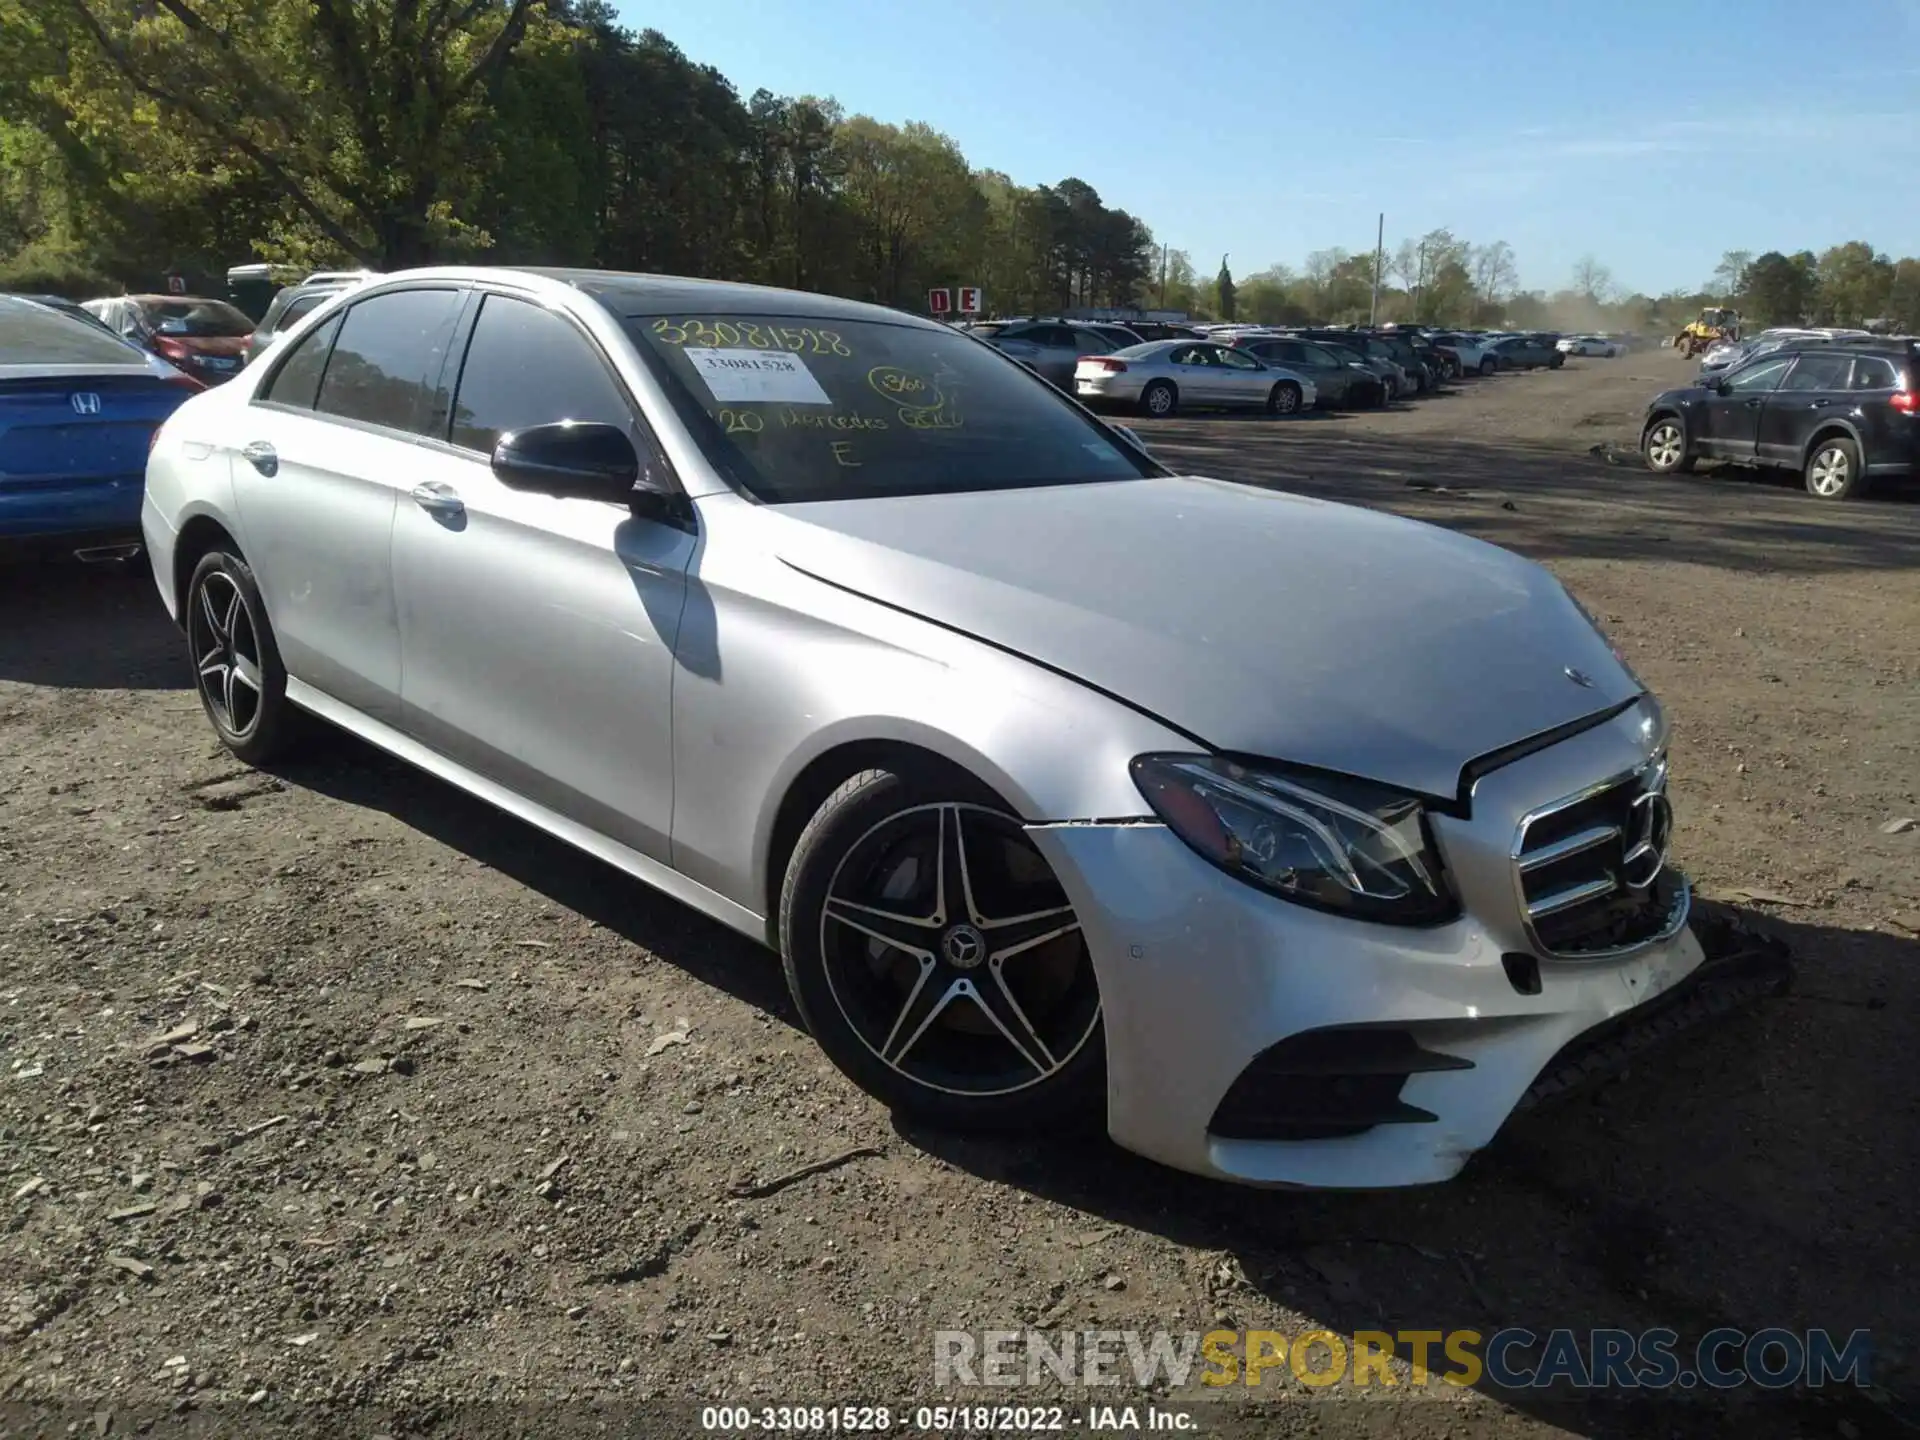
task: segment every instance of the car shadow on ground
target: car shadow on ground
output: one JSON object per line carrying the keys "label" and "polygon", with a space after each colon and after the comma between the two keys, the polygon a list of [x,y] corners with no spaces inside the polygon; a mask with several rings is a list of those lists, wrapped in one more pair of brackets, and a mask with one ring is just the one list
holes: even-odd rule
{"label": "car shadow on ground", "polygon": [[62,560],[0,567],[0,680],[60,688],[167,690],[188,689],[191,675],[183,640],[161,606],[147,561],[143,558],[92,566]]}
{"label": "car shadow on ground", "polygon": [[1792,477],[1729,467],[1665,478],[1555,446],[1452,440],[1426,434],[1326,433],[1272,434],[1266,447],[1249,435],[1216,436],[1206,418],[1143,422],[1137,429],[1157,459],[1177,469],[1268,488],[1386,509],[1465,531],[1535,558],[1659,559],[1729,568],[1794,573],[1913,568],[1920,558],[1920,488],[1881,488],[1864,501],[1822,502],[1806,494]]}
{"label": "car shadow on ground", "polygon": [[1411,1191],[1273,1193],[1238,1188],[1168,1171],[1095,1138],[1025,1144],[960,1137],[900,1124],[902,1139],[950,1163],[1110,1223],[1159,1235],[1186,1252],[1202,1328],[1270,1326],[1275,1305],[1345,1337],[1361,1331],[1556,1329],[1672,1327],[1683,1364],[1699,1337],[1719,1326],[1873,1332],[1876,1389],[1581,1392],[1476,1388],[1574,1433],[1602,1437],[1912,1433],[1920,1415],[1912,1359],[1920,1308],[1910,1283],[1910,1168],[1920,1130],[1907,1059],[1920,1045],[1920,942],[1884,934],[1744,917],[1790,944],[1801,965],[1795,989],[1646,1054],[1599,1089],[1516,1119],[1453,1183]]}
{"label": "car shadow on ground", "polygon": [[514,880],[558,905],[797,1029],[801,1023],[790,1002],[779,962],[770,951],[629,875],[344,732],[324,726],[297,754],[267,767],[277,778],[351,805],[380,812]]}

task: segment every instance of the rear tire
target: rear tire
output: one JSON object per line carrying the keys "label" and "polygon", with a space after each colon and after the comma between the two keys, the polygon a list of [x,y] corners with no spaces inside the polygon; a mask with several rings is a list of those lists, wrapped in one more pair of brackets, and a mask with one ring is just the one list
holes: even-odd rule
{"label": "rear tire", "polygon": [[1491,356],[1486,356],[1480,361],[1478,369],[1481,376],[1486,377],[1492,376],[1498,370],[1498,362],[1496,358]]}
{"label": "rear tire", "polygon": [[1266,411],[1272,415],[1289,415],[1297,413],[1302,407],[1303,393],[1300,386],[1290,381],[1283,381],[1276,384],[1268,396]]}
{"label": "rear tire", "polygon": [[1104,1038],[1097,983],[1078,919],[1050,868],[1004,805],[965,776],[903,768],[868,770],[847,779],[823,803],[800,835],[783,881],[779,910],[781,951],[791,993],[809,1030],[830,1060],[864,1090],[900,1112],[946,1127],[988,1131],[1054,1130],[1098,1123],[1104,1091]]}
{"label": "rear tire", "polygon": [[1140,407],[1145,414],[1157,418],[1163,418],[1173,415],[1178,407],[1177,389],[1170,381],[1156,380],[1149,383],[1142,392]]}
{"label": "rear tire", "polygon": [[1809,493],[1822,500],[1841,500],[1857,498],[1865,488],[1860,449],[1852,439],[1842,436],[1830,436],[1817,441],[1809,453],[1803,472],[1804,485]]}
{"label": "rear tire", "polygon": [[286,697],[287,675],[253,574],[241,556],[216,548],[201,559],[188,583],[184,619],[198,695],[221,743],[242,762],[259,767],[284,754],[302,738],[306,718]]}

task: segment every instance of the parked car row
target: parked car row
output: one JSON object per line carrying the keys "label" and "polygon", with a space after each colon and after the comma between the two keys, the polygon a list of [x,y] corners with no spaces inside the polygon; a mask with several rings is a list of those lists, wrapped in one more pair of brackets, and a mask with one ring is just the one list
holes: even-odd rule
{"label": "parked car row", "polygon": [[1920,479],[1920,340],[1805,332],[1754,348],[1722,373],[1704,371],[1695,384],[1660,393],[1649,403],[1642,426],[1642,454],[1649,469],[1660,474],[1691,471],[1701,458],[1800,473],[1808,493],[1825,500],[1855,499],[1877,484]]}

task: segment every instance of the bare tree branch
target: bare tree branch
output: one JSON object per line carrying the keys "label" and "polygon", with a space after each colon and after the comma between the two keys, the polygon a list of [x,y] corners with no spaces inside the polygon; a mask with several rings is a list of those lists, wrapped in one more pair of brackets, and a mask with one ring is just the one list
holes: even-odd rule
{"label": "bare tree branch", "polygon": [[[447,111],[457,107],[479,82],[487,78],[502,65],[523,37],[534,0],[513,0],[505,25],[481,58],[454,86],[446,101]],[[480,5],[468,7],[476,14]]]}

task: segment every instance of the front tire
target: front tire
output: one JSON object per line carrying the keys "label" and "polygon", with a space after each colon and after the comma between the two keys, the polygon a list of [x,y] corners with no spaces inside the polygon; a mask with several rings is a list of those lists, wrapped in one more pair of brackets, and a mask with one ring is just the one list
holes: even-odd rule
{"label": "front tire", "polygon": [[1097,1120],[1104,1087],[1104,1039],[1098,987],[1080,925],[1065,892],[1017,819],[989,794],[959,777],[874,769],[850,777],[829,796],[802,832],[785,875],[778,917],[787,982],[806,1025],[831,1061],[866,1091],[900,1112],[943,1126],[977,1130],[1034,1130]]}
{"label": "front tire", "polygon": [[1685,430],[1681,422],[1671,416],[1663,416],[1648,427],[1642,439],[1642,453],[1649,470],[1656,474],[1686,473],[1694,470],[1694,458],[1689,452]]}
{"label": "front tire", "polygon": [[285,753],[299,738],[303,716],[286,698],[287,675],[252,572],[240,555],[217,549],[202,557],[187,585],[185,621],[197,693],[222,745],[246,764],[260,766]]}
{"label": "front tire", "polygon": [[1844,500],[1858,497],[1864,489],[1860,451],[1856,443],[1847,437],[1833,436],[1818,441],[1809,453],[1803,472],[1804,486],[1814,497],[1825,500]]}
{"label": "front tire", "polygon": [[1267,399],[1267,412],[1273,415],[1290,415],[1298,412],[1302,406],[1303,394],[1300,386],[1290,381],[1281,381],[1274,386]]}
{"label": "front tire", "polygon": [[1479,372],[1482,377],[1489,377],[1496,373],[1499,364],[1495,357],[1488,356],[1482,358],[1479,364]]}
{"label": "front tire", "polygon": [[1142,393],[1140,404],[1143,412],[1155,418],[1164,418],[1174,414],[1178,406],[1177,390],[1170,381],[1156,380],[1149,383]]}

